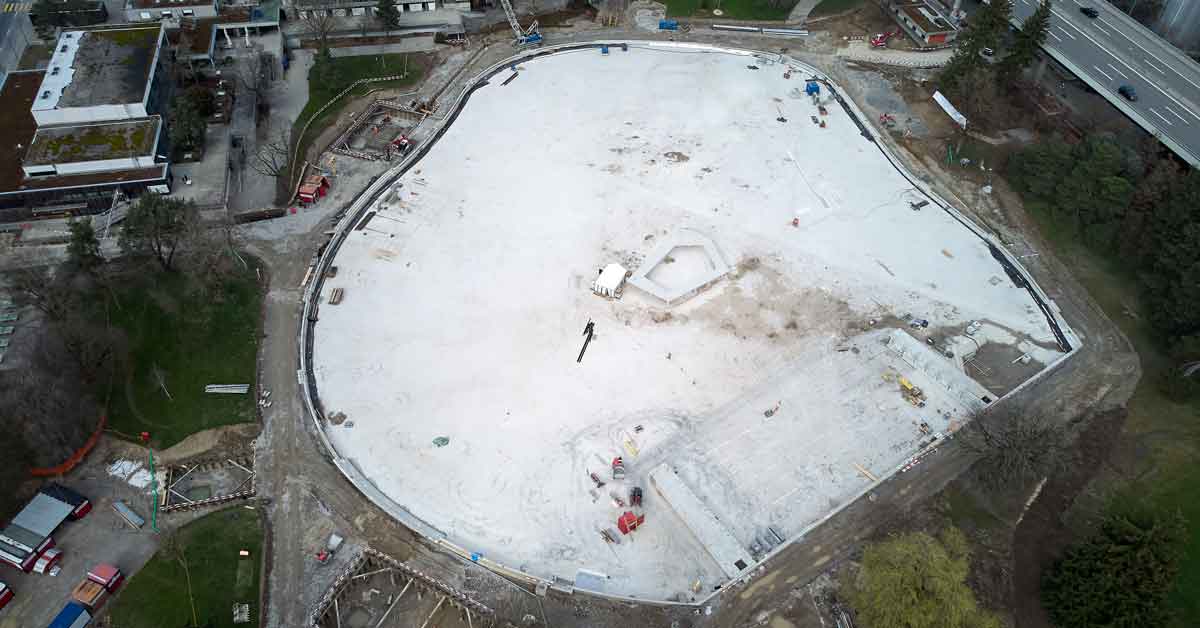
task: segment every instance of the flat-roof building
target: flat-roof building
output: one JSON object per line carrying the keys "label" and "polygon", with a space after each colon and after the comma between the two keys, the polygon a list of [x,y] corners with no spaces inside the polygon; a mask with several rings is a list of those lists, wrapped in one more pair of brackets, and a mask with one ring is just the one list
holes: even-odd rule
{"label": "flat-roof building", "polygon": [[60,33],[46,71],[13,71],[0,89],[0,128],[5,129],[0,147],[0,221],[45,213],[93,213],[111,208],[114,198],[134,196],[150,187],[165,192],[169,174],[164,143],[167,136],[162,112],[168,86],[162,76],[161,53],[164,37],[164,25],[122,25],[70,30]]}

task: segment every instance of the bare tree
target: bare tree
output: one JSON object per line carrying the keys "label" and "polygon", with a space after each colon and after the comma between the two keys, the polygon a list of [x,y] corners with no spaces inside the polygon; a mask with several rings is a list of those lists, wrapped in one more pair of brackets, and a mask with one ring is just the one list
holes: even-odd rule
{"label": "bare tree", "polygon": [[287,171],[290,153],[290,132],[284,127],[279,127],[262,141],[258,142],[257,148],[249,160],[249,168],[262,175],[274,178],[278,178]]}
{"label": "bare tree", "polygon": [[976,474],[989,488],[1000,488],[1017,483],[1026,483],[1044,476],[1068,463],[1070,438],[1064,425],[1039,415],[1027,415],[1022,413],[1000,411],[977,418],[965,429],[961,439],[965,449],[981,456],[975,467]]}
{"label": "bare tree", "polygon": [[11,271],[7,276],[9,285],[14,292],[23,296],[35,308],[44,314],[51,322],[63,321],[72,310],[79,305],[80,297],[64,274],[49,267],[43,266],[22,268]]}
{"label": "bare tree", "polygon": [[178,530],[173,530],[163,537],[162,548],[164,553],[174,559],[184,571],[186,585],[191,613],[191,621],[188,628],[200,628],[190,574],[190,567],[185,544]]}
{"label": "bare tree", "polygon": [[332,11],[327,9],[323,10],[310,10],[304,20],[307,34],[311,37],[316,40],[319,48],[324,48],[328,46],[328,42],[329,36],[337,26],[337,19],[333,16]]}

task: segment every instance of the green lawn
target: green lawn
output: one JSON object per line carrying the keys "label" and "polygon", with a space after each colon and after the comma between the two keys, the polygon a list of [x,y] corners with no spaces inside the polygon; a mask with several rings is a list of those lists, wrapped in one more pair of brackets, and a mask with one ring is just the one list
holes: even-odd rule
{"label": "green lawn", "polygon": [[[260,607],[259,586],[263,539],[263,525],[257,510],[233,507],[203,517],[185,526],[177,533],[188,567],[186,574],[177,556],[168,549],[162,549],[128,582],[109,608],[112,624],[124,628],[178,628],[193,626],[187,584],[189,574],[199,626],[204,626],[211,620],[213,628],[233,628],[232,606],[236,603],[249,603],[251,623],[237,624],[236,628],[257,626]],[[248,550],[249,558],[239,558],[239,550]]]}
{"label": "green lawn", "polygon": [[[141,431],[150,431],[153,446],[166,448],[192,433],[217,426],[256,421],[254,393],[243,395],[206,394],[205,384],[255,384],[261,296],[254,268],[244,269],[238,266],[239,273],[205,295],[197,290],[195,282],[179,272],[135,277],[115,290],[120,307],[110,308],[114,325],[122,329],[129,339],[131,359],[125,381],[114,384],[109,404],[110,428],[127,437],[136,437]],[[160,373],[167,389],[165,393],[155,372]],[[154,262],[146,261],[144,267],[149,271]]]}
{"label": "green lawn", "polygon": [[1180,509],[1190,523],[1190,542],[1178,586],[1171,601],[1178,613],[1177,626],[1200,626],[1200,502],[1195,493],[1200,479],[1200,403],[1180,404],[1165,397],[1158,387],[1158,380],[1171,364],[1144,317],[1138,316],[1138,291],[1135,279],[1114,264],[1065,236],[1065,231],[1030,203],[1031,214],[1038,220],[1042,232],[1054,243],[1056,251],[1105,312],[1122,330],[1134,345],[1141,360],[1143,376],[1128,406],[1129,412],[1124,438],[1145,447],[1146,459],[1141,461],[1145,468],[1155,468],[1144,479],[1129,486],[1112,487],[1127,499],[1146,498],[1155,506],[1168,510]]}
{"label": "green lawn", "polygon": [[859,7],[866,1],[864,0],[823,0],[810,12],[809,17],[817,17],[827,15],[831,15]]}
{"label": "green lawn", "polygon": [[294,123],[292,138],[293,146],[309,118],[324,105],[357,80],[406,73],[405,79],[364,84],[344,96],[340,102],[329,107],[313,120],[308,131],[300,141],[300,146],[296,154],[300,156],[300,166],[303,162],[303,157],[312,142],[329,123],[340,115],[345,104],[355,97],[374,90],[418,84],[428,66],[427,56],[419,54],[387,54],[333,58],[336,80],[325,82],[314,79],[313,69],[309,69],[309,100]]}
{"label": "green lawn", "polygon": [[781,21],[786,18],[797,0],[783,0],[774,8],[768,0],[666,0],[668,17],[713,17],[711,11],[716,8],[723,11],[722,18],[734,20],[774,21]]}

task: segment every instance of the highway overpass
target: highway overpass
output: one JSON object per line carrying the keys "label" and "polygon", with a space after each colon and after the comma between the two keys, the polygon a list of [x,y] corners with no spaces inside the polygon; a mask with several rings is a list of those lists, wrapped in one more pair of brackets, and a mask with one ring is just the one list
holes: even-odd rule
{"label": "highway overpass", "polygon": [[[1103,0],[1055,0],[1049,29],[1043,48],[1053,57],[1194,167],[1200,167],[1200,66],[1172,45]],[[1036,8],[1039,0],[1013,0],[1013,24],[1019,26]],[[1118,93],[1118,88],[1128,85],[1135,89],[1139,100],[1131,102]],[[1089,18],[1079,10],[1083,7],[1092,7],[1100,13],[1098,18]]]}

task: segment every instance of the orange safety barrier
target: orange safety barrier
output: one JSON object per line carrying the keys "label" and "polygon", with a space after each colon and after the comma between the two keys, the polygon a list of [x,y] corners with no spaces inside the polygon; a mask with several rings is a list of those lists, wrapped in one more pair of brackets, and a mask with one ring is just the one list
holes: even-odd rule
{"label": "orange safety barrier", "polygon": [[70,471],[79,464],[96,445],[105,428],[107,416],[102,414],[96,429],[83,446],[78,449],[65,462],[53,467],[30,468],[30,475],[34,477],[50,477],[62,475]]}

